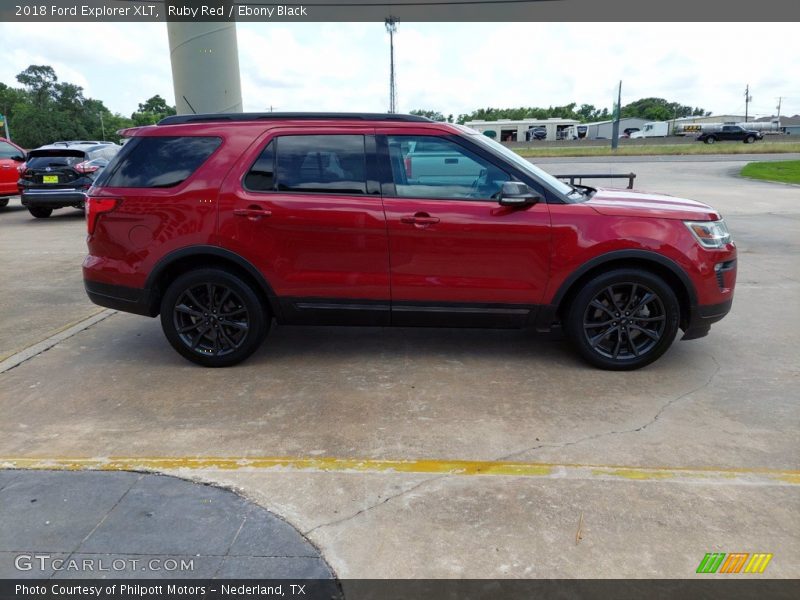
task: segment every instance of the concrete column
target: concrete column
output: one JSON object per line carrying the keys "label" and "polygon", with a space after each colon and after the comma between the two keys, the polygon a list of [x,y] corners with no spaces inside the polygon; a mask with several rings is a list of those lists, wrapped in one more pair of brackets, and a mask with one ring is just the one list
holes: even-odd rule
{"label": "concrete column", "polygon": [[175,99],[178,114],[207,113],[230,113],[243,112],[236,32],[236,24],[232,22],[167,22]]}

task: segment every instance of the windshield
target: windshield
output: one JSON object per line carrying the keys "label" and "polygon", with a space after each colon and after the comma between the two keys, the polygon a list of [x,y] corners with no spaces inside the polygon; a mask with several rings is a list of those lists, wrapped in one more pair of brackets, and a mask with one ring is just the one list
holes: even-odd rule
{"label": "windshield", "polygon": [[507,159],[519,168],[564,195],[568,195],[574,192],[575,188],[556,178],[525,159],[505,146],[472,129],[465,128],[465,132],[469,134],[475,142],[497,153],[501,154]]}

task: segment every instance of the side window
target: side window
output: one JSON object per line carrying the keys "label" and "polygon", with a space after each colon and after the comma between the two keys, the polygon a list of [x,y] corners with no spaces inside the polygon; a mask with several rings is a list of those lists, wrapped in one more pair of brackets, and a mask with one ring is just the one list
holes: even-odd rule
{"label": "side window", "polygon": [[340,194],[366,194],[366,164],[364,136],[360,135],[304,135],[280,136],[270,141],[244,178],[244,187],[251,191],[273,191]]}
{"label": "side window", "polygon": [[444,138],[428,136],[387,136],[392,173],[397,197],[407,197],[445,199],[490,199],[496,197],[505,182],[512,179],[505,171],[456,143]]}
{"label": "side window", "polygon": [[276,187],[278,191],[349,194],[366,194],[366,164],[364,135],[300,135],[298,136],[285,136],[277,138],[276,157]]}
{"label": "side window", "polygon": [[274,160],[275,156],[274,149],[276,144],[273,139],[265,148],[261,154],[245,176],[244,183],[244,187],[251,191],[272,191],[275,189],[274,166]]}
{"label": "side window", "polygon": [[110,169],[105,170],[104,175],[109,174],[98,185],[139,188],[172,187],[181,183],[193,174],[211,155],[221,143],[221,139],[216,137],[206,137],[184,136],[179,137],[150,136],[132,138],[117,155]]}
{"label": "side window", "polygon": [[23,152],[19,150],[10,144],[4,142],[0,142],[0,159],[8,159],[13,157],[22,156]]}

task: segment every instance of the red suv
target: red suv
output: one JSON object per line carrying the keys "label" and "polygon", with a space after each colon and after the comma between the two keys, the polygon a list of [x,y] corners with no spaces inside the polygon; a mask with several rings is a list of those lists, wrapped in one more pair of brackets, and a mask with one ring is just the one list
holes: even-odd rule
{"label": "red suv", "polygon": [[89,254],[83,265],[86,291],[96,304],[152,317],[159,315],[167,339],[180,354],[201,365],[216,367],[237,364],[258,349],[273,319],[282,324],[437,326],[529,328],[542,332],[561,327],[580,354],[596,367],[618,370],[640,368],[664,354],[681,327],[684,340],[701,337],[730,310],[736,273],[736,249],[718,212],[699,202],[662,195],[567,185],[485,136],[467,128],[411,116],[384,114],[269,113],[176,116],[124,133],[130,138],[89,191],[87,214]]}

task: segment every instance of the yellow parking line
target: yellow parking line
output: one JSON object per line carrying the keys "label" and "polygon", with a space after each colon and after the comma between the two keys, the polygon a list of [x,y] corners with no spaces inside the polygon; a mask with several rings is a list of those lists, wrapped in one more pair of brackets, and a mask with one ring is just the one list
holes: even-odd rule
{"label": "yellow parking line", "polygon": [[474,475],[532,477],[594,477],[642,480],[731,480],[743,478],[779,484],[800,485],[800,471],[751,468],[684,467],[642,467],[623,465],[518,462],[508,461],[483,461],[432,459],[405,460],[316,457],[116,457],[95,458],[0,457],[0,468],[44,470],[174,471],[179,470],[282,470],[336,472],[387,472],[467,476]]}

